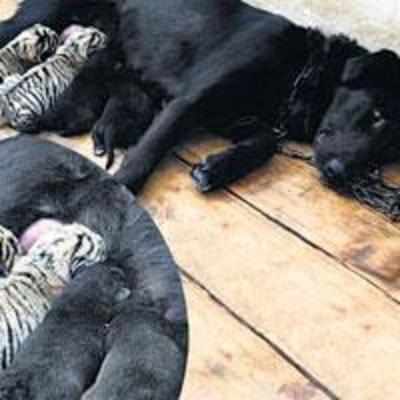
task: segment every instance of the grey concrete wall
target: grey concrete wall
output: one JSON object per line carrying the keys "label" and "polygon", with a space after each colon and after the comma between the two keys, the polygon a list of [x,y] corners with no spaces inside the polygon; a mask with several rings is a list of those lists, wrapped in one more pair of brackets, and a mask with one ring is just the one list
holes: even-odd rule
{"label": "grey concrete wall", "polygon": [[400,54],[400,0],[247,0],[250,4],[276,12],[280,13],[303,25],[320,27],[324,32],[331,33],[343,32],[358,40],[364,45],[373,50],[385,47],[395,50]]}

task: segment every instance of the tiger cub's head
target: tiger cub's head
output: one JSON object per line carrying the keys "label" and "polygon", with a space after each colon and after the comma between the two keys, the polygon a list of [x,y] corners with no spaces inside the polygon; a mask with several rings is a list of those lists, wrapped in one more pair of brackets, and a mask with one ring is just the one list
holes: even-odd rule
{"label": "tiger cub's head", "polygon": [[56,32],[45,26],[37,24],[19,34],[12,42],[11,45],[20,59],[28,63],[35,64],[39,63],[54,53],[58,45],[58,36]]}
{"label": "tiger cub's head", "polygon": [[107,36],[99,30],[93,27],[87,27],[87,28],[77,25],[73,25],[64,31],[61,38],[62,42],[61,48],[72,50],[78,59],[86,60],[99,51],[104,49],[107,46],[108,40]]}
{"label": "tiger cub's head", "polygon": [[73,224],[63,225],[49,231],[38,239],[29,251],[27,256],[30,257],[35,265],[57,275],[63,281],[68,282],[79,268],[89,266],[104,261],[106,257],[106,248],[105,243],[99,235],[83,225],[74,222]]}

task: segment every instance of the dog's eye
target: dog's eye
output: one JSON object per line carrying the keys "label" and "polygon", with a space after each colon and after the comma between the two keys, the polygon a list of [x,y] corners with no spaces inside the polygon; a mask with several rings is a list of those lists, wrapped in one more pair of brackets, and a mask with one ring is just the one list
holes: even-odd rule
{"label": "dog's eye", "polygon": [[382,112],[376,109],[373,111],[372,120],[372,125],[374,129],[380,130],[385,127],[386,123],[386,119],[382,113]]}
{"label": "dog's eye", "polygon": [[373,112],[373,119],[374,123],[379,122],[381,122],[384,118],[380,110],[376,109]]}

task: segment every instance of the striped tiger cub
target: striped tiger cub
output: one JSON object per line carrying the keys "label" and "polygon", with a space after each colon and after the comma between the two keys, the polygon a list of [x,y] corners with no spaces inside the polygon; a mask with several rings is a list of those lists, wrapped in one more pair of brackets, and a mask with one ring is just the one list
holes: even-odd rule
{"label": "striped tiger cub", "polygon": [[20,75],[24,74],[30,67],[44,61],[44,59],[54,53],[58,44],[58,34],[49,28],[39,24],[37,24],[32,27],[24,31],[4,47],[0,49],[0,79],[3,80],[8,77],[15,74]]}
{"label": "striped tiger cub", "polygon": [[58,48],[53,56],[49,57],[45,62],[34,67],[21,77],[17,78],[14,83],[0,97],[0,114],[10,125],[18,130],[27,132],[36,130],[37,125],[41,117],[47,110],[51,109],[59,98],[69,86],[91,57],[99,51],[105,48],[107,41],[106,35],[94,28],[75,27],[72,32]]}
{"label": "striped tiger cub", "polygon": [[0,279],[0,370],[8,367],[25,339],[42,322],[50,308],[52,301],[60,291],[70,280],[74,273],[78,268],[100,262],[105,260],[105,244],[101,237],[84,226],[76,223],[68,225],[60,225],[39,237],[30,249],[26,255],[19,254],[20,249],[16,245],[17,240],[12,233],[4,228],[0,230],[1,234],[6,234],[0,238],[2,254],[0,262],[9,265],[13,263],[9,268],[8,277]]}

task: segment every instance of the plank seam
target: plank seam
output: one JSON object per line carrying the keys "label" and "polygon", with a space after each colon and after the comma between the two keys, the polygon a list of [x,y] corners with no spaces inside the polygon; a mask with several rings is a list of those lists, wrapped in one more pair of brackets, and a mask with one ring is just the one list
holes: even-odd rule
{"label": "plank seam", "polygon": [[179,267],[180,271],[186,278],[190,282],[199,288],[207,294],[213,302],[214,302],[239,323],[239,324],[247,329],[270,347],[275,352],[302,375],[311,383],[328,397],[333,400],[341,400],[332,390],[309,371],[291,356],[287,353],[281,347],[266,336],[263,332],[259,330],[244,318],[237,313],[226,304],[216,295],[202,283],[187,271],[181,267]]}
{"label": "plank seam", "polygon": [[360,272],[354,267],[348,264],[332,253],[316,244],[289,226],[280,221],[276,218],[270,215],[247,200],[241,196],[234,192],[229,189],[225,189],[230,195],[246,204],[248,206],[270,221],[276,224],[283,229],[296,237],[301,240],[306,244],[310,246],[315,250],[321,253],[327,257],[343,267],[349,272],[355,275],[365,282],[371,285],[382,294],[389,300],[393,302],[397,305],[400,305],[400,300],[399,300],[387,291],[372,280]]}

